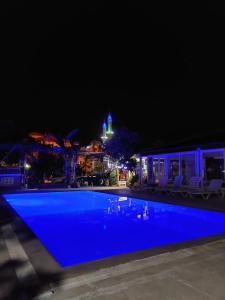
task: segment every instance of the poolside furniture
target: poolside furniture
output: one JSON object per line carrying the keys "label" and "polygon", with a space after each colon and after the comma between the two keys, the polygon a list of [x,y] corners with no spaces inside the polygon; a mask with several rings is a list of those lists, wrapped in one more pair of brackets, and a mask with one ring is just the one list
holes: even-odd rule
{"label": "poolside furniture", "polygon": [[202,179],[201,177],[197,176],[192,176],[189,181],[189,185],[186,187],[182,187],[179,189],[174,189],[170,190],[170,193],[174,195],[179,194],[184,197],[187,197],[187,193],[189,192],[193,192],[199,190]]}
{"label": "poolside furniture", "polygon": [[169,188],[165,191],[169,193],[174,190],[178,190],[181,189],[182,184],[183,182],[183,178],[185,177],[181,176],[176,176],[172,185],[173,186]]}
{"label": "poolside furniture", "polygon": [[220,195],[223,200],[225,197],[225,188],[223,186],[220,191]]}
{"label": "poolside furniture", "polygon": [[168,178],[167,176],[163,176],[159,178],[159,182],[158,186],[154,187],[152,187],[149,189],[153,191],[151,192],[161,192],[166,191],[166,190],[168,183]]}
{"label": "poolside furniture", "polygon": [[209,185],[205,188],[203,188],[198,190],[192,191],[188,191],[186,195],[193,199],[195,195],[196,196],[200,196],[205,200],[209,199],[210,197],[210,196],[214,194],[219,196],[221,192],[221,189],[223,184],[223,180],[219,179],[214,179],[210,181]]}
{"label": "poolside furniture", "polygon": [[127,183],[124,179],[123,181],[121,180],[118,182],[118,186],[121,187],[127,187]]}
{"label": "poolside furniture", "polygon": [[148,190],[149,186],[146,184],[142,184],[135,182],[133,185],[129,186],[130,190],[133,191],[143,191]]}

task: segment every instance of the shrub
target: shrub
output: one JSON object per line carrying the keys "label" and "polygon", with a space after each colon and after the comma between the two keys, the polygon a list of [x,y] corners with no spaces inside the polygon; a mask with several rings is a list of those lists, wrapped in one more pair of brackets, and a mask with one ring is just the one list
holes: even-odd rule
{"label": "shrub", "polygon": [[138,182],[139,178],[138,174],[134,175],[133,175],[130,180],[130,185],[134,185],[134,183]]}
{"label": "shrub", "polygon": [[113,185],[111,186],[116,185],[118,184],[117,171],[116,169],[113,169],[110,174],[109,179],[110,185]]}

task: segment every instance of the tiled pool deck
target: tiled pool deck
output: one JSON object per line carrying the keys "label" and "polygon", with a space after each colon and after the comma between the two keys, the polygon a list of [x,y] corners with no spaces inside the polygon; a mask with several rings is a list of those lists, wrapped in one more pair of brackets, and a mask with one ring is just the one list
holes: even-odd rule
{"label": "tiled pool deck", "polygon": [[[225,235],[200,239],[192,242],[180,243],[175,245],[137,252],[62,269],[47,252],[43,246],[24,224],[13,214],[3,200],[0,200],[0,299],[57,299],[167,299],[225,299]],[[115,189],[110,191],[107,188],[107,193],[111,192],[115,194],[135,196],[141,198],[205,208],[225,211],[225,200],[219,199],[212,199],[205,201],[200,200],[176,199],[165,196],[151,195],[147,193],[132,193],[128,189],[120,190]]]}

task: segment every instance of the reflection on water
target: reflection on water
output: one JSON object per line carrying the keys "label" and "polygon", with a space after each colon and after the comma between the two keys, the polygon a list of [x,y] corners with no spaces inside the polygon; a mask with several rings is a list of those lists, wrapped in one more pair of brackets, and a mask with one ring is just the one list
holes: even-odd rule
{"label": "reflection on water", "polygon": [[145,202],[145,204],[143,208],[143,212],[137,215],[137,218],[140,219],[145,220],[149,220],[149,207],[147,202]]}
{"label": "reflection on water", "polygon": [[140,220],[149,220],[149,202],[144,200],[142,205],[138,205],[136,201],[130,198],[126,197],[118,197],[120,198],[113,199],[109,199],[109,205],[107,209],[107,214],[111,215],[126,216],[132,217],[136,218]]}

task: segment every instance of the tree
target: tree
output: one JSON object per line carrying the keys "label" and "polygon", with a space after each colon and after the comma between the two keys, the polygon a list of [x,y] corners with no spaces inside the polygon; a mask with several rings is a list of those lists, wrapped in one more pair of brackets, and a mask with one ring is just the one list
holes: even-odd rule
{"label": "tree", "polygon": [[64,163],[64,170],[66,181],[67,186],[69,187],[72,185],[76,184],[76,172],[77,154],[79,150],[79,147],[73,140],[74,135],[77,133],[78,129],[74,129],[65,137],[59,137],[55,135],[51,134],[52,137],[54,137],[58,145],[59,146],[53,147],[52,146],[52,151],[54,151],[62,154],[63,155]]}
{"label": "tree", "polygon": [[64,171],[67,185],[70,186],[76,183],[76,174],[75,169],[76,171],[77,154],[79,150],[79,146],[72,140],[75,134],[77,133],[78,129],[73,129],[67,136],[63,138],[52,134],[48,135],[56,141],[57,146],[51,146],[43,144],[40,144],[28,135],[27,135],[19,141],[13,142],[13,141],[0,145],[0,150],[5,150],[9,151],[3,158],[2,160],[6,160],[14,151],[19,151],[20,155],[22,161],[26,162],[26,157],[31,153],[37,151],[43,153],[58,153],[62,154],[64,161]]}
{"label": "tree", "polygon": [[31,162],[31,168],[29,174],[32,179],[32,181],[37,182],[43,182],[43,181],[46,177],[49,178],[52,176],[55,177],[56,176],[62,177],[64,172],[63,171],[63,160],[60,154],[46,153],[41,152],[36,159]]}
{"label": "tree", "polygon": [[35,152],[44,153],[49,153],[50,151],[49,147],[39,144],[35,143],[37,142],[31,138],[27,135],[28,136],[21,137],[21,141],[20,142],[18,137],[17,140],[13,138],[11,141],[8,139],[7,143],[1,143],[0,146],[0,151],[4,153],[2,157],[1,155],[0,166],[5,166],[10,165],[16,162],[17,160],[17,165],[19,165],[24,171],[23,170],[24,178],[24,183],[27,183],[29,173],[31,173],[26,169],[26,165],[30,166],[28,165],[31,163],[33,164],[38,160],[31,154]]}
{"label": "tree", "polygon": [[117,176],[117,171],[118,170],[115,169],[111,170],[111,171],[109,175],[110,186],[111,184],[112,186],[117,184],[117,178],[118,174]]}
{"label": "tree", "polygon": [[99,174],[104,174],[105,172],[105,167],[102,159],[98,159],[96,162],[94,170],[95,175],[96,173]]}
{"label": "tree", "polygon": [[127,169],[132,170],[136,167],[136,163],[134,159],[132,159],[132,156],[136,153],[138,146],[139,142],[139,138],[137,134],[126,129],[126,128],[122,128],[118,130],[117,130],[113,137],[105,143],[105,152],[110,155],[111,159],[118,162],[118,163],[127,167]]}

